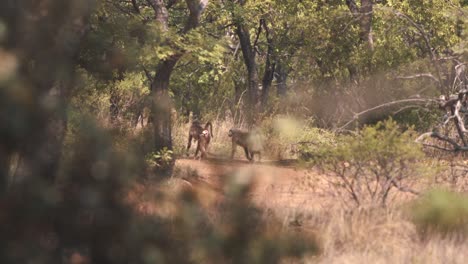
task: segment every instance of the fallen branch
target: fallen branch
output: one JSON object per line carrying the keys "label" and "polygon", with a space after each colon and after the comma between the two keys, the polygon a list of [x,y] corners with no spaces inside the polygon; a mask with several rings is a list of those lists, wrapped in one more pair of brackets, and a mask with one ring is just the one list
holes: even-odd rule
{"label": "fallen branch", "polygon": [[449,152],[453,152],[453,150],[451,149],[444,148],[436,145],[424,143],[420,143],[425,147],[428,147],[443,151]]}
{"label": "fallen branch", "polygon": [[394,180],[396,179],[392,179],[391,182],[393,186],[399,190],[399,191],[404,192],[410,193],[414,195],[420,195],[420,192],[419,192],[408,187],[402,186],[401,185],[401,184],[396,181]]}
{"label": "fallen branch", "polygon": [[382,104],[374,107],[355,114],[354,115],[353,119],[349,120],[349,121],[339,128],[334,131],[336,132],[341,131],[356,121],[357,121],[364,115],[373,111],[380,110],[380,109],[400,104],[411,103],[419,103],[424,104],[431,103],[435,103],[440,102],[434,99],[432,99],[414,98],[416,99],[406,99],[394,101]]}
{"label": "fallen branch", "polygon": [[392,115],[396,115],[409,109],[425,109],[427,112],[427,109],[422,107],[419,105],[408,105],[410,106],[406,106],[401,108],[396,111],[393,112]]}
{"label": "fallen branch", "polygon": [[302,141],[298,142],[292,143],[290,145],[294,146],[295,145],[304,145],[309,144],[314,145],[318,145],[318,143],[317,142],[309,141]]}
{"label": "fallen branch", "polygon": [[408,76],[398,76],[397,79],[407,79],[424,78],[429,78],[438,83],[439,85],[440,83],[440,81],[433,75],[429,73],[419,73],[421,74],[417,74]]}
{"label": "fallen branch", "polygon": [[424,138],[429,137],[435,138],[437,139],[448,143],[453,146],[452,150],[444,148],[429,144],[425,144],[426,146],[435,148],[447,151],[457,152],[460,151],[468,151],[468,146],[462,146],[458,144],[455,140],[448,137],[444,136],[437,132],[428,132],[419,136],[415,141],[418,143],[423,143],[421,142]]}

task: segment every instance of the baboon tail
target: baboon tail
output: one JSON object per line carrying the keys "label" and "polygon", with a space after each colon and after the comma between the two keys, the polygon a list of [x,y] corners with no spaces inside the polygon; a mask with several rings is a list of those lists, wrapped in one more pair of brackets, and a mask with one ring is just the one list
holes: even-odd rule
{"label": "baboon tail", "polygon": [[208,127],[210,132],[212,138],[214,137],[213,134],[212,124],[211,122],[207,122],[204,129],[207,130],[208,130]]}

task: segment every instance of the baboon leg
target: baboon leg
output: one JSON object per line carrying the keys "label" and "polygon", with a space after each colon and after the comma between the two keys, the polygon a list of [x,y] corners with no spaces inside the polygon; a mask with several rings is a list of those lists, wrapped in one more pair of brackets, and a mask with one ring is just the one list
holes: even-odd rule
{"label": "baboon leg", "polygon": [[204,129],[207,130],[209,129],[211,135],[213,138],[213,131],[211,122],[207,122]]}
{"label": "baboon leg", "polygon": [[203,158],[206,159],[207,157],[207,152],[209,145],[209,143],[207,143],[205,147],[204,145],[202,156],[203,154]]}
{"label": "baboon leg", "polygon": [[254,161],[254,154],[252,151],[250,154],[251,159],[249,161],[253,163]]}
{"label": "baboon leg", "polygon": [[232,145],[231,158],[232,160],[234,157],[234,155],[236,151],[236,147],[237,147],[235,143],[233,141]]}
{"label": "baboon leg", "polygon": [[248,150],[245,146],[244,148],[245,154],[247,159],[250,161],[252,158],[251,158]]}
{"label": "baboon leg", "polygon": [[195,157],[199,156],[198,155],[199,150],[200,152],[200,146],[199,142],[198,142],[195,154]]}
{"label": "baboon leg", "polygon": [[191,146],[193,137],[191,136],[193,135],[189,135],[187,147],[186,152],[187,157],[189,154],[189,150]]}
{"label": "baboon leg", "polygon": [[257,155],[258,157],[258,161],[261,161],[261,152],[251,152],[251,160],[253,163],[254,159],[254,155]]}
{"label": "baboon leg", "polygon": [[201,147],[200,159],[205,159],[206,157],[206,148],[205,147]]}

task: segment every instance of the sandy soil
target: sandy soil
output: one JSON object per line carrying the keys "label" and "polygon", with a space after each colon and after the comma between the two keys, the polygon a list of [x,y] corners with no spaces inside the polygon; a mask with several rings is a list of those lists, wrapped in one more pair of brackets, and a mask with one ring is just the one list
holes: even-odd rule
{"label": "sandy soil", "polygon": [[183,170],[190,170],[196,172],[197,177],[186,177],[185,180],[197,186],[203,185],[215,191],[222,196],[224,192],[223,188],[227,181],[248,182],[252,183],[252,188],[249,194],[253,203],[265,209],[270,209],[283,215],[291,213],[302,212],[313,210],[320,210],[329,206],[329,199],[325,198],[330,196],[326,191],[328,184],[325,178],[326,176],[313,169],[300,169],[297,165],[290,162],[283,162],[265,161],[252,163],[242,160],[213,159],[202,161],[190,159],[179,159],[175,166]]}

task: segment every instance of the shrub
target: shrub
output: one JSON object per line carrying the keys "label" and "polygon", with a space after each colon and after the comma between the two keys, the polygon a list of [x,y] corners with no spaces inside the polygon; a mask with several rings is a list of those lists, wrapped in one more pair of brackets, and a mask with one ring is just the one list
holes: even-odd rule
{"label": "shrub", "polygon": [[333,144],[335,136],[330,132],[314,127],[312,121],[308,120],[300,120],[287,117],[278,117],[274,119],[267,119],[262,124],[262,130],[267,140],[265,148],[272,158],[282,159],[287,158],[294,158],[298,157],[304,159],[309,159],[314,156],[316,153],[317,146],[329,146]]}
{"label": "shrub", "polygon": [[173,164],[174,164],[173,151],[169,149],[165,147],[159,151],[155,152],[153,152],[147,155],[146,160],[150,168],[154,169],[156,171],[163,171],[170,170]]}
{"label": "shrub", "polygon": [[402,132],[397,124],[392,119],[384,122],[380,122],[375,126],[366,127],[356,135],[350,136],[342,136],[335,147],[323,147],[319,150],[321,157],[315,160],[329,175],[328,179],[334,190],[347,202],[351,198],[355,205],[360,206],[366,204],[378,204],[385,205],[390,194],[393,189],[417,193],[409,188],[411,181],[418,173],[418,168],[414,161],[422,157],[422,152],[418,146],[413,140],[413,130]]}
{"label": "shrub", "polygon": [[412,207],[412,219],[422,237],[425,237],[431,234],[463,236],[467,235],[468,227],[468,196],[443,190],[432,190],[419,199]]}

